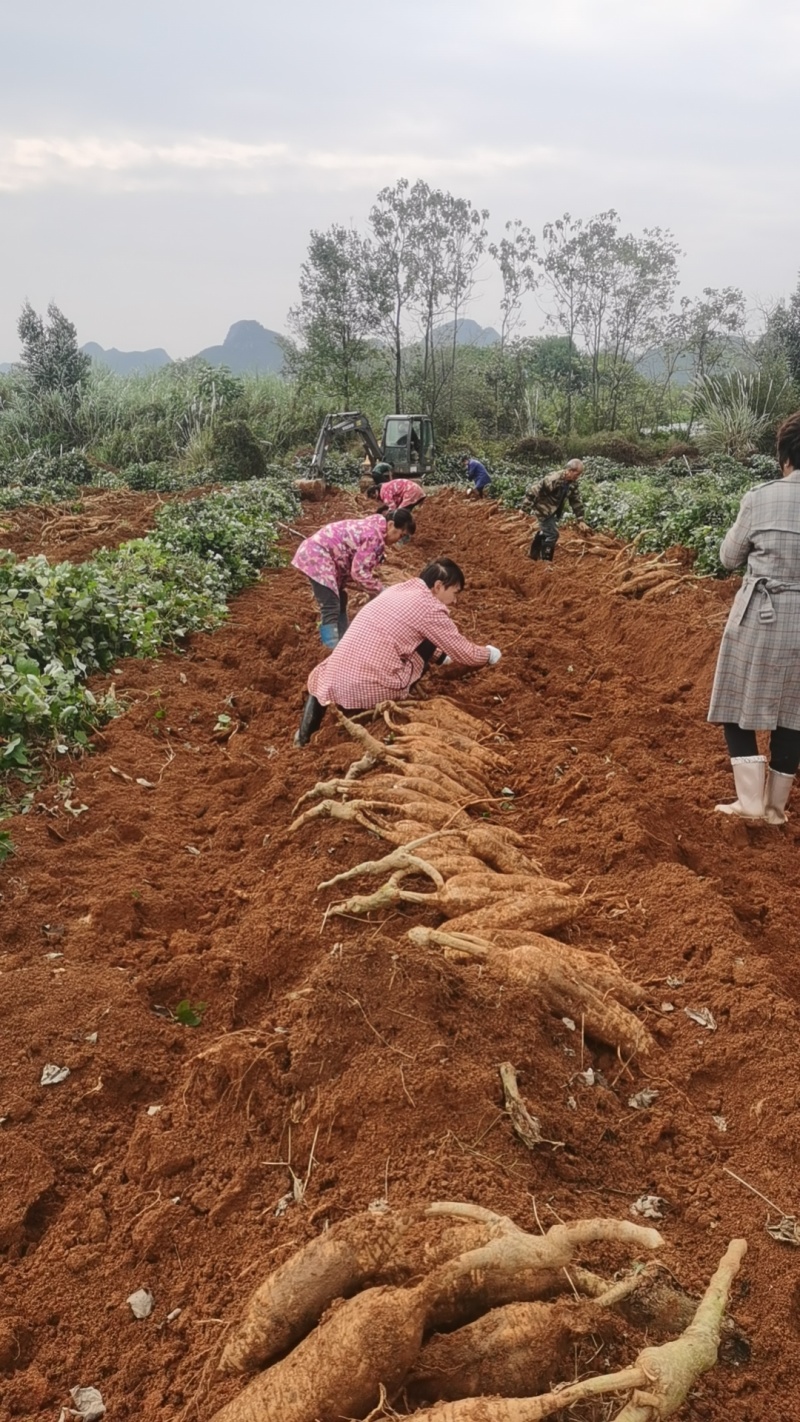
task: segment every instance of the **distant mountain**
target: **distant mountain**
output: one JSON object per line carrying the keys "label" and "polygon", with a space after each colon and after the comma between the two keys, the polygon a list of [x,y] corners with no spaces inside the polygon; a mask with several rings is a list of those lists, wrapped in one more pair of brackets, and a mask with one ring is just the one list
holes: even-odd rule
{"label": "distant mountain", "polygon": [[436,327],[433,332],[434,344],[440,346],[452,344],[454,332],[456,336],[456,344],[484,348],[499,344],[501,335],[492,327],[481,327],[479,323],[469,318],[462,318],[457,323],[449,322]]}
{"label": "distant mountain", "polygon": [[[723,375],[739,370],[745,373],[752,372],[755,367],[745,339],[735,335],[725,335],[713,344],[722,347],[722,353],[714,368],[714,375]],[[668,368],[668,354],[662,346],[656,346],[644,352],[634,363],[635,370],[646,379],[660,382],[665,379]],[[691,384],[696,375],[696,362],[692,353],[682,352],[675,361],[671,379],[676,386],[685,387]]]}
{"label": "distant mountain", "polygon": [[82,351],[90,356],[94,363],[107,368],[120,375],[128,375],[158,369],[171,363],[171,358],[163,348],[155,348],[143,351],[125,352],[115,348],[105,349],[95,342],[88,342],[81,347]]}
{"label": "distant mountain", "polygon": [[278,372],[283,368],[284,358],[277,333],[264,327],[256,320],[243,320],[232,324],[222,345],[213,346],[200,351],[197,355],[213,366],[225,366],[236,374],[249,374]]}

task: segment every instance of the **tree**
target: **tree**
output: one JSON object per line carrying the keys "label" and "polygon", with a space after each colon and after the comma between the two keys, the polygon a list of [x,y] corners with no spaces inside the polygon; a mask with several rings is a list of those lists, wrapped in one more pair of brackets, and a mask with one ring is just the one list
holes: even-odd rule
{"label": "tree", "polygon": [[505,229],[507,234],[497,243],[490,244],[488,250],[498,266],[503,286],[503,295],[500,302],[501,317],[500,346],[502,350],[521,322],[521,306],[524,295],[534,290],[537,282],[536,269],[537,260],[536,241],[529,228],[522,225],[520,220],[506,222]]}
{"label": "tree", "polygon": [[372,351],[368,341],[375,328],[374,278],[362,238],[353,230],[334,224],[327,232],[312,231],[307,258],[300,269],[300,303],[289,311],[289,322],[304,344],[299,356],[298,373],[308,381],[324,385],[345,410],[350,408]]}
{"label": "tree", "polygon": [[46,322],[32,307],[26,299],[16,328],[22,345],[20,365],[37,393],[57,392],[71,399],[76,396],[80,386],[88,376],[91,364],[90,357],[78,349],[76,328],[53,302],[48,305]]}
{"label": "tree", "polygon": [[767,326],[763,343],[765,347],[777,348],[783,357],[790,379],[800,386],[800,278],[797,287],[788,302],[780,301],[767,316]]}
{"label": "tree", "polygon": [[421,180],[411,186],[406,178],[399,180],[393,188],[387,187],[381,190],[370,213],[372,237],[367,249],[372,278],[371,284],[375,295],[375,312],[382,334],[388,339],[393,371],[395,412],[400,413],[403,407],[403,338],[406,315],[413,299],[417,285],[418,259],[416,240],[417,226],[429,189]]}
{"label": "tree", "polygon": [[555,308],[547,317],[548,323],[561,331],[567,343],[568,360],[566,374],[565,409],[565,433],[570,434],[573,423],[574,363],[575,343],[589,279],[582,242],[583,222],[579,219],[573,220],[567,212],[562,218],[545,225],[543,230],[544,248],[541,265]]}

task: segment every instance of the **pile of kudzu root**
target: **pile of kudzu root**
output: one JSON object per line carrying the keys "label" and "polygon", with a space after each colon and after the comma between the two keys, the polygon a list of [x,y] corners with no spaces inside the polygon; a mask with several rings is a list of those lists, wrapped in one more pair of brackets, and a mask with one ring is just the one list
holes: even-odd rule
{"label": "pile of kudzu root", "polygon": [[325,815],[361,825],[395,848],[375,860],[368,860],[318,885],[322,891],[357,878],[382,878],[380,888],[329,904],[325,915],[362,915],[410,902],[440,913],[447,927],[410,929],[408,937],[418,946],[444,951],[449,958],[482,963],[489,974],[525,987],[547,1011],[581,1020],[587,1035],[630,1056],[646,1053],[654,1044],[650,1033],[633,1010],[648,1001],[644,990],[627,979],[610,956],[579,950],[546,935],[576,920],[588,903],[569,883],[545,878],[541,866],[527,854],[524,839],[507,826],[471,817],[469,811],[500,807],[504,758],[488,727],[442,696],[424,702],[388,703],[378,710],[387,732],[385,740],[339,712],[340,721],[364,752],[342,778],[317,783],[299,802],[320,801],[296,817],[290,831]]}
{"label": "pile of kudzu root", "polygon": [[[656,1230],[610,1218],[560,1223],[538,1237],[524,1232],[513,1221],[469,1203],[441,1202],[401,1212],[369,1211],[337,1224],[294,1254],[256,1289],[226,1340],[219,1367],[228,1374],[256,1373],[235,1398],[215,1414],[213,1422],[329,1422],[409,1416],[428,1422],[532,1422],[594,1399],[617,1400],[616,1422],[658,1422],[677,1411],[700,1376],[715,1364],[723,1330],[735,1328],[726,1316],[730,1287],[747,1249],[744,1240],[732,1241],[699,1305],[661,1276],[655,1263],[637,1264],[611,1281],[575,1262],[594,1244],[637,1252],[656,1250],[664,1241]],[[624,1358],[631,1323],[666,1341],[643,1348],[630,1365],[606,1374],[587,1371],[600,1355]]]}

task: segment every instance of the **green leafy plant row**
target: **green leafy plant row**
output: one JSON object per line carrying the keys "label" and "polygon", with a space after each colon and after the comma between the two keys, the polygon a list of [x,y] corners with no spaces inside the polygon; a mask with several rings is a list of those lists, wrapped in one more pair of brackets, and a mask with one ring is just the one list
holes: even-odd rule
{"label": "green leafy plant row", "polygon": [[279,563],[277,519],[292,519],[298,506],[289,488],[274,481],[254,481],[187,502],[165,505],[159,512],[154,530],[147,536],[101,552],[82,564],[51,564],[42,555],[19,561],[10,554],[0,555],[0,771],[27,766],[35,748],[63,751],[86,744],[91,728],[115,711],[113,691],[97,698],[85,683],[91,673],[106,670],[122,656],[151,656],[194,631],[214,627],[225,617],[227,599],[257,577],[261,568]]}

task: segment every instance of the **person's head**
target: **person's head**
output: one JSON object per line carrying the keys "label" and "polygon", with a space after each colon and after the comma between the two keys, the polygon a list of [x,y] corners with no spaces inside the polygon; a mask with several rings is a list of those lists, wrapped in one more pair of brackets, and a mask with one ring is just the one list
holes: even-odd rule
{"label": "person's head", "polygon": [[460,457],[460,461],[465,468],[469,464],[471,456],[467,453],[463,453]]}
{"label": "person's head", "polygon": [[394,467],[391,461],[380,461],[373,469],[372,476],[377,488],[393,479],[394,475]]}
{"label": "person's head", "polygon": [[452,559],[446,557],[432,561],[426,566],[419,575],[421,579],[443,605],[453,606],[465,585],[465,577],[460,567]]}
{"label": "person's head", "polygon": [[777,454],[778,462],[784,474],[800,470],[800,410],[788,417],[780,426],[777,432]]}
{"label": "person's head", "polygon": [[564,472],[565,476],[568,482],[574,482],[579,479],[583,472],[583,462],[579,459],[572,459],[566,464]]}
{"label": "person's head", "polygon": [[385,515],[387,524],[386,544],[391,546],[402,541],[407,541],[416,531],[416,522],[408,509],[402,508],[392,513]]}

